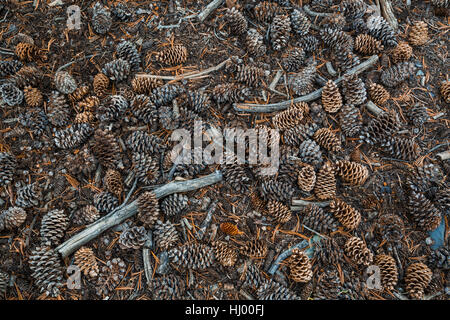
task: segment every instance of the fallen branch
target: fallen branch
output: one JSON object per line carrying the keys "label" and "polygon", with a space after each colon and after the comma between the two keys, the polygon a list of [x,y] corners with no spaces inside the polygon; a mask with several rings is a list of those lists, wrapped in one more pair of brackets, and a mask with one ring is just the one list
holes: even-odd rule
{"label": "fallen branch", "polygon": [[[286,109],[289,106],[295,103],[302,102],[306,102],[313,101],[321,97],[322,89],[321,88],[307,95],[284,101],[278,103],[268,104],[253,104],[249,103],[245,104],[234,104],[234,110],[241,112],[252,112],[259,113],[270,112],[274,112]],[[370,57],[370,58],[346,72],[345,75],[359,74],[367,69],[377,62],[379,58],[376,54]],[[344,75],[333,81],[337,85],[344,80]]]}
{"label": "fallen branch", "polygon": [[309,7],[309,5],[304,5],[303,8],[306,13],[311,16],[318,17],[327,17],[332,15],[332,13],[321,13],[312,11]]}
{"label": "fallen branch", "polygon": [[366,105],[367,109],[371,112],[376,115],[378,115],[384,112],[382,109],[377,106],[371,101],[369,100]]}
{"label": "fallen branch", "polygon": [[200,22],[204,22],[210,14],[218,8],[224,1],[225,0],[214,0],[206,6],[204,10],[200,13],[199,12],[198,17]]}
{"label": "fallen branch", "polygon": [[196,236],[198,240],[202,240],[207,228],[210,225],[213,214],[215,211],[216,210],[218,201],[216,200],[211,203],[206,216],[200,227],[200,229],[196,232]]}
{"label": "fallen branch", "polygon": [[[132,216],[137,213],[138,208],[137,199],[131,203],[116,211],[112,214],[108,214],[90,225],[85,229],[66,241],[56,248],[63,258],[68,256],[80,247],[112,227],[121,223]],[[174,193],[186,192],[198,189],[218,182],[222,180],[222,174],[219,170],[204,177],[185,181],[171,182],[158,188],[153,191],[157,198],[161,198]]]}
{"label": "fallen branch", "polygon": [[325,207],[329,205],[330,203],[330,201],[316,202],[307,201],[299,199],[293,199],[292,201],[292,205],[295,206],[301,206],[299,207],[310,205],[310,204],[315,205],[319,207]]}
{"label": "fallen branch", "polygon": [[390,0],[376,0],[377,4],[380,9],[382,15],[395,31],[398,29],[398,23],[393,12],[392,4],[391,4]]}

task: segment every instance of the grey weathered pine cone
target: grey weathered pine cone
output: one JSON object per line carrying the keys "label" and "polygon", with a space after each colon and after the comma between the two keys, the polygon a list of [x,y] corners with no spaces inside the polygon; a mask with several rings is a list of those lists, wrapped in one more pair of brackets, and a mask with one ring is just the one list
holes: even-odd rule
{"label": "grey weathered pine cone", "polygon": [[377,39],[382,41],[384,46],[394,48],[398,43],[398,41],[395,32],[390,25],[382,16],[378,15],[371,15],[367,20],[366,24],[368,31],[369,35],[370,35]]}
{"label": "grey weathered pine cone", "polygon": [[320,233],[325,234],[336,231],[339,225],[336,219],[330,213],[326,212],[321,208],[315,205],[310,204],[304,208],[302,215],[303,217],[302,224],[315,231]]}
{"label": "grey weathered pine cone", "polygon": [[108,213],[112,211],[114,209],[119,206],[119,201],[116,196],[111,193],[106,191],[102,191],[95,194],[93,199],[93,203],[94,205],[100,213]]}
{"label": "grey weathered pine cone", "polygon": [[24,208],[29,208],[38,206],[39,202],[39,201],[42,197],[42,189],[39,185],[38,183],[33,183],[24,186],[21,188],[17,190],[17,195],[15,203],[15,205]]}
{"label": "grey weathered pine cone", "polygon": [[289,77],[288,84],[294,93],[294,94],[298,96],[302,96],[307,94],[313,91],[314,87],[314,81],[317,74],[316,69],[316,62],[310,63],[307,61],[308,65],[301,70],[297,73]]}
{"label": "grey weathered pine cone", "polygon": [[300,300],[300,298],[292,291],[286,287],[279,283],[272,280],[267,280],[258,288],[256,293],[258,300]]}
{"label": "grey weathered pine cone", "polygon": [[113,17],[123,22],[130,22],[133,16],[133,12],[131,10],[126,4],[126,2],[118,2],[111,10],[111,15],[112,13]]}
{"label": "grey weathered pine cone", "polygon": [[246,48],[249,54],[254,56],[257,57],[262,56],[266,53],[267,49],[263,41],[263,37],[256,29],[250,28],[247,32],[246,36],[245,41]]}
{"label": "grey weathered pine cone", "polygon": [[416,71],[416,67],[413,62],[408,61],[400,62],[391,66],[391,67],[383,69],[380,80],[385,86],[390,87],[396,87],[402,82],[408,79],[413,76],[415,71]]}
{"label": "grey weathered pine cone", "polygon": [[157,247],[161,250],[167,250],[177,244],[180,240],[178,232],[172,222],[168,220],[164,222],[158,220],[154,227],[153,234],[155,239],[155,243]]}
{"label": "grey weathered pine cone", "polygon": [[342,50],[349,51],[353,51],[354,40],[350,35],[343,31],[339,31],[334,29],[329,28],[321,29],[320,34],[322,41],[335,52]]}
{"label": "grey weathered pine cone", "polygon": [[305,51],[300,47],[295,47],[289,50],[288,50],[286,54],[283,58],[281,63],[284,69],[288,72],[296,72],[300,70],[304,62],[305,56]]}
{"label": "grey weathered pine cone", "polygon": [[22,208],[18,207],[9,207],[8,209],[4,210],[0,213],[0,231],[4,229],[9,230],[16,228],[20,226],[25,222],[27,215],[26,211]]}
{"label": "grey weathered pine cone", "polygon": [[141,60],[141,58],[139,52],[138,52],[135,44],[127,40],[123,40],[118,44],[116,48],[117,58],[122,59],[128,61],[128,62],[130,66],[130,71],[135,72],[140,70]]}
{"label": "grey weathered pine cone", "polygon": [[162,211],[166,216],[171,217],[178,215],[188,206],[188,203],[189,199],[187,195],[179,193],[175,193],[173,194],[163,198],[161,201],[161,203],[160,207]]}
{"label": "grey weathered pine cone", "polygon": [[348,50],[339,50],[336,52],[334,52],[334,57],[337,68],[342,72],[346,72],[349,70],[354,68],[360,64],[361,62],[358,56],[353,53],[352,51]]}
{"label": "grey weathered pine cone", "polygon": [[106,101],[104,101],[100,104],[96,110],[97,116],[100,121],[113,121],[121,119],[124,115],[129,106],[128,102],[123,96],[119,95],[112,95],[107,97]]}
{"label": "grey weathered pine cone", "polygon": [[340,111],[340,115],[339,120],[341,129],[345,136],[350,137],[358,137],[363,127],[362,117],[359,109],[353,105],[349,104],[344,104]]}
{"label": "grey weathered pine cone", "polygon": [[393,158],[402,160],[407,161],[415,161],[419,157],[421,150],[420,146],[415,141],[413,138],[402,137],[398,136],[392,136],[390,137],[384,137],[380,145],[383,151]]}
{"label": "grey weathered pine cone", "polygon": [[132,157],[133,169],[135,173],[135,178],[144,184],[148,185],[155,184],[158,180],[160,176],[160,171],[159,167],[158,162],[155,157],[147,153],[141,153],[133,152]]}
{"label": "grey weathered pine cone", "polygon": [[179,95],[184,91],[184,88],[178,84],[172,84],[168,83],[160,87],[153,89],[152,93],[149,97],[156,107],[160,107],[160,106],[169,104],[170,103]]}
{"label": "grey weathered pine cone", "polygon": [[9,76],[14,74],[23,67],[23,63],[17,60],[9,60],[7,61],[0,61],[0,76],[3,77]]}
{"label": "grey weathered pine cone", "polygon": [[7,152],[0,152],[0,185],[2,186],[7,185],[12,182],[16,169],[17,165],[17,161],[16,159],[11,153]]}
{"label": "grey weathered pine cone", "polygon": [[291,11],[290,15],[291,27],[293,32],[298,36],[304,36],[308,34],[311,26],[311,23],[307,15],[302,11],[298,9],[295,9]]}
{"label": "grey weathered pine cone", "polygon": [[106,8],[99,2],[98,2],[94,5],[93,10],[93,12],[91,20],[91,24],[94,31],[95,32],[102,35],[107,33],[110,29],[112,24],[112,20],[111,16],[110,11]]}
{"label": "grey weathered pine cone", "polygon": [[227,26],[229,26],[231,33],[237,35],[242,35],[246,33],[248,28],[248,23],[244,15],[235,7],[231,7],[233,8],[227,8],[223,17],[224,20]]}
{"label": "grey weathered pine cone", "polygon": [[134,152],[141,153],[150,153],[150,154],[162,152],[164,149],[163,142],[158,136],[150,134],[146,132],[142,131],[133,131],[128,137],[125,143],[127,147]]}
{"label": "grey weathered pine cone", "polygon": [[20,114],[20,119],[19,121],[21,125],[28,129],[31,133],[37,137],[41,136],[49,127],[49,123],[48,118],[45,112],[39,108],[32,108],[34,109],[29,109],[24,113]]}
{"label": "grey weathered pine cone", "polygon": [[442,216],[441,212],[434,205],[430,200],[426,198],[422,192],[418,192],[414,190],[410,190],[407,205],[409,211],[409,215],[418,228],[424,231],[431,231],[436,229],[440,225]]}
{"label": "grey weathered pine cone", "polygon": [[364,0],[344,0],[340,5],[340,7],[347,20],[350,21],[363,17],[367,9],[367,6]]}
{"label": "grey weathered pine cone", "polygon": [[305,141],[313,137],[315,133],[320,127],[315,123],[309,122],[305,124],[300,124],[292,128],[285,130],[283,134],[284,143],[289,146],[298,147]]}
{"label": "grey weathered pine cone", "polygon": [[343,83],[343,95],[345,100],[347,104],[352,104],[356,106],[364,103],[367,98],[367,94],[365,86],[363,81],[356,75],[345,75]]}
{"label": "grey weathered pine cone", "polygon": [[168,275],[163,275],[159,277],[155,277],[151,280],[150,285],[150,290],[152,293],[154,300],[178,300],[182,299],[186,288],[184,280],[181,279],[177,276],[173,274],[166,274]]}
{"label": "grey weathered pine cone", "polygon": [[245,86],[239,84],[229,83],[224,83],[216,85],[213,89],[211,96],[216,102],[220,104],[225,103],[230,103],[244,101],[249,95],[250,97],[251,90]]}
{"label": "grey weathered pine cone", "polygon": [[67,128],[59,130],[54,131],[54,142],[57,147],[63,149],[69,149],[80,146],[82,144],[87,141],[87,140],[94,132],[93,127],[88,123],[83,123],[79,124],[74,124]]}
{"label": "grey weathered pine cone", "polygon": [[181,246],[175,247],[168,251],[170,261],[175,264],[181,267],[196,270],[200,270],[205,269],[209,267],[215,263],[215,257],[214,250],[210,246],[200,243],[188,243]]}
{"label": "grey weathered pine cone", "polygon": [[113,81],[120,82],[124,80],[130,75],[131,69],[130,63],[126,60],[120,58],[111,61],[106,64],[105,65],[102,69],[102,73],[106,75],[109,79]]}
{"label": "grey weathered pine cone", "polygon": [[319,40],[313,35],[309,35],[302,37],[298,43],[298,46],[304,49],[306,52],[311,53],[316,51],[319,45]]}
{"label": "grey weathered pine cone", "polygon": [[65,126],[69,124],[71,120],[70,112],[70,108],[64,95],[57,91],[53,91],[49,99],[49,103],[47,107],[47,115],[48,119],[52,125],[57,127],[61,127]]}
{"label": "grey weathered pine cone", "polygon": [[284,203],[289,203],[292,199],[295,192],[295,189],[293,185],[289,183],[276,180],[268,178],[262,181],[260,185],[260,194],[264,200],[276,200],[280,201]]}
{"label": "grey weathered pine cone", "polygon": [[60,243],[64,236],[69,224],[69,218],[67,214],[63,210],[57,209],[53,209],[43,216],[40,229],[41,241],[51,243],[52,245],[56,245]]}
{"label": "grey weathered pine cone", "polygon": [[85,225],[90,224],[94,222],[100,218],[100,214],[96,207],[93,205],[86,205],[75,211],[73,215],[72,221],[77,225]]}
{"label": "grey weathered pine cone", "polygon": [[12,106],[16,106],[21,104],[23,100],[24,96],[22,91],[12,83],[11,82],[7,82],[0,86],[0,94],[3,100],[7,105]]}
{"label": "grey weathered pine cone", "polygon": [[126,265],[124,261],[120,258],[114,258],[107,261],[106,264],[101,267],[97,280],[96,285],[96,294],[99,296],[103,296],[109,294],[113,291],[116,286],[121,282],[125,275],[126,271]]}
{"label": "grey weathered pine cone", "polygon": [[285,48],[289,42],[291,29],[291,23],[288,15],[281,14],[277,14],[273,19],[270,28],[270,40],[272,47],[275,51],[279,51]]}
{"label": "grey weathered pine cone", "polygon": [[120,236],[118,241],[119,245],[122,249],[139,249],[144,245],[148,238],[147,234],[147,230],[143,227],[134,226],[126,229],[122,232]]}
{"label": "grey weathered pine cone", "polygon": [[299,152],[298,156],[302,159],[302,162],[316,166],[320,165],[322,162],[322,153],[320,147],[314,140],[308,139],[307,139],[300,144],[299,148]]}
{"label": "grey weathered pine cone", "polygon": [[394,135],[399,129],[400,124],[398,118],[396,114],[391,112],[382,112],[376,117],[371,119],[368,125],[364,126],[362,130],[361,129],[360,141],[373,145],[373,144],[377,144],[382,142],[386,136]]}
{"label": "grey weathered pine cone", "polygon": [[69,72],[62,70],[61,71],[57,71],[54,76],[54,82],[56,89],[60,92],[64,94],[70,94],[74,92],[77,88],[78,86],[75,80]]}
{"label": "grey weathered pine cone", "polygon": [[0,270],[0,300],[3,300],[5,293],[6,295],[7,288],[9,285],[10,276],[8,273],[2,272]]}

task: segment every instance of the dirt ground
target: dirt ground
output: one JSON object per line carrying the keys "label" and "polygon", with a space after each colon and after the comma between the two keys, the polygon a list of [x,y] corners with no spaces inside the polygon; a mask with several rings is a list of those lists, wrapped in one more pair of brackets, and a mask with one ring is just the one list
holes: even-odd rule
{"label": "dirt ground", "polygon": [[[354,160],[368,168],[370,175],[362,186],[351,186],[337,178],[336,195],[361,213],[361,222],[356,229],[349,231],[340,226],[337,231],[319,237],[326,245],[325,237],[335,239],[341,252],[346,239],[355,236],[363,240],[373,255],[386,254],[394,257],[398,273],[398,281],[392,290],[367,289],[365,268],[354,263],[346,253],[339,253],[336,263],[328,263],[320,256],[331,254],[333,248],[307,243],[318,235],[302,225],[303,209],[293,206],[291,219],[287,223],[276,224],[251,201],[251,192],[260,192],[262,182],[251,167],[245,165],[243,171],[249,180],[246,190],[240,191],[226,181],[185,193],[190,202],[174,217],[160,215],[159,219],[173,222],[179,235],[175,248],[189,242],[211,245],[213,240],[224,241],[239,252],[234,266],[225,267],[216,262],[206,268],[197,270],[170,263],[166,269],[160,267],[165,251],[152,244],[149,261],[143,262],[143,249],[121,249],[118,239],[128,226],[140,225],[136,216],[106,231],[83,246],[92,248],[101,271],[113,257],[125,262],[125,271],[109,291],[98,294],[97,288],[105,284],[98,279],[81,275],[81,289],[66,288],[66,268],[74,263],[74,254],[60,260],[64,284],[56,297],[47,296],[36,283],[29,262],[33,251],[41,242],[41,220],[52,209],[63,209],[70,219],[61,244],[86,227],[73,224],[74,214],[86,204],[92,204],[96,193],[105,190],[103,179],[106,169],[99,164],[90,174],[70,174],[67,157],[79,153],[84,146],[91,147],[92,137],[80,146],[68,149],[57,148],[54,143],[54,129],[49,122],[42,135],[35,136],[20,120],[32,108],[24,102],[11,107],[3,102],[0,106],[0,152],[8,152],[18,160],[11,185],[0,185],[0,212],[14,206],[20,186],[36,182],[46,185],[37,205],[26,209],[27,219],[18,228],[0,231],[0,271],[9,275],[7,290],[0,299],[15,300],[49,299],[68,300],[93,300],[102,299],[135,300],[158,299],[164,294],[148,284],[145,265],[151,266],[153,281],[171,274],[185,284],[184,290],[165,296],[174,299],[243,299],[267,297],[256,288],[245,283],[242,270],[254,263],[265,279],[273,281],[302,299],[352,299],[397,300],[410,298],[407,289],[407,267],[420,261],[429,267],[433,277],[424,290],[425,299],[448,299],[449,264],[448,217],[449,160],[443,160],[436,155],[450,149],[448,106],[440,91],[442,83],[448,79],[449,18],[427,1],[413,1],[408,8],[405,1],[393,0],[392,4],[398,24],[397,38],[408,42],[408,32],[415,21],[425,21],[430,38],[423,46],[413,46],[411,61],[417,69],[411,78],[388,90],[392,96],[382,110],[394,110],[399,116],[402,136],[414,138],[421,150],[420,156],[412,162],[399,160],[356,138],[346,138],[342,133],[338,116],[323,112],[320,98],[309,102],[310,114],[305,120],[333,130],[342,142],[342,151],[335,155],[322,149],[323,160]],[[243,12],[249,27],[267,35],[269,24],[255,20],[252,9],[259,1],[226,1],[203,22],[196,17],[210,1],[127,1],[126,5],[132,14],[129,21],[122,22],[113,17],[110,30],[104,35],[96,34],[92,27],[92,9],[96,1],[67,1],[50,7],[51,0],[25,1],[9,0],[0,5],[0,53],[2,61],[18,59],[14,53],[17,43],[32,40],[44,57],[22,64],[36,66],[45,74],[36,86],[42,93],[44,102],[39,108],[48,114],[49,97],[55,89],[54,74],[63,65],[79,85],[88,85],[92,97],[94,76],[116,57],[116,46],[122,39],[135,43],[141,58],[141,73],[163,76],[177,76],[214,67],[232,56],[237,56],[247,65],[256,65],[267,71],[259,88],[254,88],[244,102],[264,104],[280,102],[295,97],[284,81],[285,71],[272,92],[267,88],[281,67],[281,61],[287,50],[274,51],[266,37],[267,54],[257,57],[249,55],[241,38],[228,33],[223,17],[227,9],[236,6]],[[406,180],[411,169],[432,163],[441,173],[439,180],[426,185],[425,196],[441,212],[443,228],[433,233],[418,228],[411,217]],[[219,128],[232,127],[254,128],[258,125],[273,126],[274,113],[247,113],[235,111],[232,103],[217,103],[213,98],[210,107],[200,115],[203,122]],[[111,124],[111,131],[121,147],[132,131],[141,130],[161,138],[168,151],[172,146],[169,138],[175,128],[189,125],[173,120],[171,128],[130,121],[129,111]],[[273,275],[270,268],[280,255],[291,247],[303,242],[310,255],[312,278],[305,283],[293,281],[287,262],[281,262]],[[328,72],[326,62],[335,63],[330,51],[319,38],[321,16],[308,16],[314,27],[308,32],[319,39],[319,49],[306,55],[315,61],[318,75],[327,80],[339,77]],[[222,69],[199,78],[178,81],[185,90],[202,91],[212,96],[215,85],[236,82],[231,74]],[[188,49],[187,61],[171,67],[153,60],[154,54],[174,44],[182,44]],[[377,63],[359,75],[362,80],[379,79],[381,71],[392,65],[390,49],[380,52]],[[131,150],[122,150],[123,167],[120,171],[124,187],[119,201],[124,200],[133,185],[126,179],[134,169]],[[263,258],[250,259],[239,251],[247,242],[256,239],[263,240],[268,249]],[[131,93],[131,73],[126,80],[111,85],[99,105],[106,104],[109,95]],[[340,1],[334,0],[323,10],[317,4],[321,1],[291,1],[292,8],[308,5],[317,12],[333,13],[338,10]],[[397,225],[384,225],[383,218],[388,214],[395,214],[404,224],[397,226],[403,236],[397,240],[388,236],[385,231]],[[71,5],[80,6],[81,29],[68,30],[66,9]],[[210,205],[217,201],[217,207],[203,239],[198,241],[196,234],[206,217]],[[338,284],[328,283],[330,293],[335,286],[338,293],[323,296],[323,274],[338,274]],[[423,124],[417,124],[411,111],[414,105],[424,106],[429,117]],[[320,202],[313,192],[305,193],[294,183],[293,199]],[[202,177],[224,167],[218,164],[208,166],[193,176],[179,176],[177,180]],[[375,117],[363,103],[359,108],[365,126]],[[236,234],[227,234],[220,227],[225,222],[232,222],[240,231]],[[169,168],[164,168],[155,185],[160,186],[169,182]],[[146,184],[139,182],[128,203],[136,199],[145,190]],[[72,122],[77,112],[75,103],[67,103]],[[289,47],[295,47],[300,39],[292,33]],[[119,1],[100,1],[111,10]],[[97,119],[91,123],[94,130],[105,125]],[[277,292],[274,299],[287,299],[288,295]],[[9,81],[14,75],[8,75],[1,78],[2,84]],[[436,196],[447,193],[444,204]],[[346,27],[345,31],[355,38],[357,34]],[[324,86],[315,81],[313,91]],[[439,249],[432,247],[440,236]],[[369,57],[358,54],[362,63]],[[238,175],[238,184],[244,180]]]}

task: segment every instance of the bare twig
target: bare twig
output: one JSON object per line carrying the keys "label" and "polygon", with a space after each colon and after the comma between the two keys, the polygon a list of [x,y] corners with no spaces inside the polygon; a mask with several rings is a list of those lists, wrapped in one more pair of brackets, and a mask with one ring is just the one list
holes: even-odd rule
{"label": "bare twig", "polygon": [[319,207],[325,207],[329,205],[330,203],[330,201],[317,202],[313,202],[299,199],[293,199],[292,201],[292,205],[295,206],[300,206],[298,207],[306,206],[311,205],[309,204],[315,205]]}
{"label": "bare twig", "polygon": [[371,112],[376,115],[378,115],[384,112],[382,109],[377,106],[371,101],[369,100],[366,105],[367,109]]}
{"label": "bare twig", "polygon": [[440,158],[442,161],[450,159],[450,150],[446,150],[448,151],[442,152],[437,154],[436,156]]}
{"label": "bare twig", "polygon": [[318,17],[327,17],[332,15],[332,13],[321,13],[312,11],[309,7],[309,5],[304,5],[303,8],[306,13],[311,16]]}
{"label": "bare twig", "polygon": [[147,284],[150,285],[152,279],[153,269],[150,262],[150,249],[146,248],[144,248],[143,251],[143,258],[144,270],[147,281]]}
{"label": "bare twig", "polygon": [[283,73],[283,71],[282,70],[278,70],[275,76],[269,86],[269,89],[274,90],[276,86]]}
{"label": "bare twig", "polygon": [[224,1],[225,0],[215,0],[208,4],[202,12],[198,14],[198,17],[200,22],[204,22],[210,14],[216,10]]}
{"label": "bare twig", "polygon": [[336,76],[337,74],[337,72],[332,65],[333,64],[329,61],[325,63],[326,67],[326,68],[328,72],[331,76]]}
{"label": "bare twig", "polygon": [[218,201],[216,200],[211,203],[206,216],[199,229],[196,234],[197,239],[202,240],[207,228],[210,225],[213,214],[215,211],[216,210]]}
{"label": "bare twig", "polygon": [[391,26],[394,30],[398,30],[398,23],[393,12],[392,4],[391,4],[390,0],[376,0],[381,12],[381,14]]}

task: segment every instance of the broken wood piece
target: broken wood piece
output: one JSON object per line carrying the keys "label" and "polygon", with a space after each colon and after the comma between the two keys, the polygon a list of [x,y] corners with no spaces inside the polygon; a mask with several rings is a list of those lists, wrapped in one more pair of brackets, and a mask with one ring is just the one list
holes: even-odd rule
{"label": "broken wood piece", "polygon": [[215,0],[211,2],[210,2],[201,13],[198,14],[198,17],[200,22],[204,22],[212,12],[213,12],[225,1],[223,0]]}

